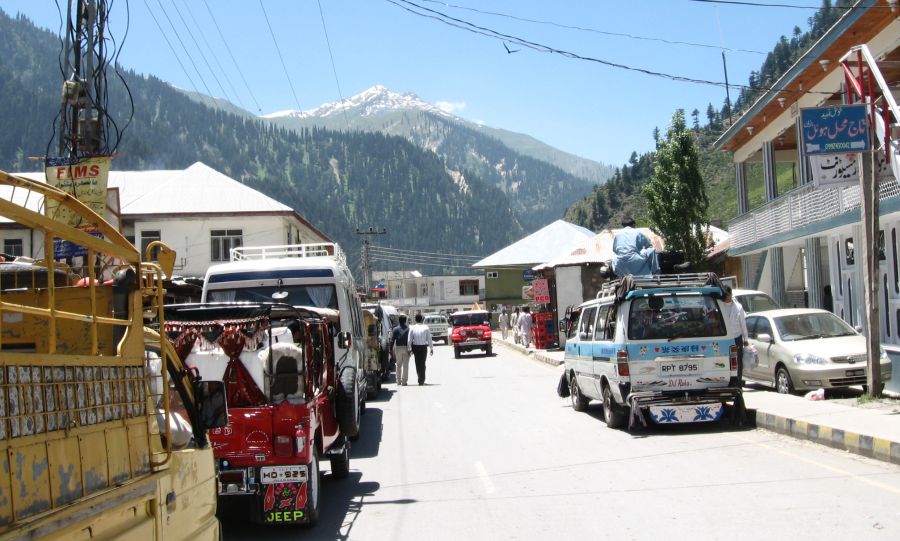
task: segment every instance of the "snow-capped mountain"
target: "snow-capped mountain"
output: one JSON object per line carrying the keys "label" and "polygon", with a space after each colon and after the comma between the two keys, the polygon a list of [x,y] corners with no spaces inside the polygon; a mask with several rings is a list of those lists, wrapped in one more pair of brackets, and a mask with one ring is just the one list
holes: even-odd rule
{"label": "snow-capped mountain", "polygon": [[445,116],[452,116],[439,108],[426,102],[413,93],[396,93],[380,85],[376,85],[356,95],[338,102],[327,103],[310,110],[289,110],[277,112],[261,116],[266,119],[289,118],[325,118],[348,113],[363,117],[370,117],[383,113],[404,110],[417,110]]}

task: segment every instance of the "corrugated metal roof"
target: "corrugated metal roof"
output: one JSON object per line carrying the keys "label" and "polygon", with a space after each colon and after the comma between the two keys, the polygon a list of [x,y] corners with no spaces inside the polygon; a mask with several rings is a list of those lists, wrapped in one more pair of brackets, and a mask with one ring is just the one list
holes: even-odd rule
{"label": "corrugated metal roof", "polygon": [[560,219],[548,225],[511,245],[510,245],[472,265],[476,268],[491,267],[510,265],[532,265],[548,261],[563,253],[574,244],[580,241],[594,236],[593,232],[585,228]]}
{"label": "corrugated metal roof", "polygon": [[[109,171],[108,188],[118,188],[122,215],[231,213],[272,212],[294,212],[291,208],[223,174],[200,162],[196,162],[185,170],[130,171]],[[16,175],[39,181],[45,181],[44,172],[32,173],[16,173]],[[29,207],[37,203],[29,200]]]}

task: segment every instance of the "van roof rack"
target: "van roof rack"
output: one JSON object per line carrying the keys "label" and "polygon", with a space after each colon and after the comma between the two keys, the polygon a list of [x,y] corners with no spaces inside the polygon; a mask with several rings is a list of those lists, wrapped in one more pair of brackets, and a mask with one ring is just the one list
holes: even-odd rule
{"label": "van roof rack", "polygon": [[660,288],[717,286],[721,288],[721,283],[716,273],[705,273],[672,274],[662,275],[630,276],[609,281],[603,284],[596,298],[600,298],[617,295],[623,296],[633,290]]}
{"label": "van roof rack", "polygon": [[261,246],[244,246],[232,248],[229,253],[231,261],[257,260],[293,258],[326,257],[333,257],[341,264],[346,266],[346,256],[337,243],[305,243],[301,244]]}

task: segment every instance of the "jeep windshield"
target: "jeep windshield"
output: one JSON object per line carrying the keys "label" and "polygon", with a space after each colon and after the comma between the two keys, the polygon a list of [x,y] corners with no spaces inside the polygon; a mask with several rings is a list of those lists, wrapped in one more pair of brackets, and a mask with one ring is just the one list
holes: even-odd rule
{"label": "jeep windshield", "polygon": [[[334,285],[287,285],[283,286],[263,286],[248,288],[235,288],[208,290],[206,302],[276,302],[288,304],[295,306],[308,306],[318,308],[338,309],[337,297]],[[287,296],[272,297],[276,293],[286,293]]]}
{"label": "jeep windshield", "polygon": [[455,314],[451,315],[451,323],[453,327],[477,326],[489,324],[489,314],[485,313],[470,313],[468,314]]}
{"label": "jeep windshield", "polygon": [[694,295],[681,295],[638,297],[632,301],[629,313],[628,338],[636,340],[651,340],[688,338],[718,337],[727,335],[726,326],[716,300],[710,296],[698,294]]}

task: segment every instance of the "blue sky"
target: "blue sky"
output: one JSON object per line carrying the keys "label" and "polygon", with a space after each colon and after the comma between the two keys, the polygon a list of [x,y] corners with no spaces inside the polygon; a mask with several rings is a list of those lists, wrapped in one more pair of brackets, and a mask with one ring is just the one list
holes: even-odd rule
{"label": "blue sky", "polygon": [[[709,102],[720,108],[726,95],[721,87],[673,81],[506,43],[516,53],[507,54],[503,41],[459,29],[403,10],[404,0],[262,0],[290,78],[286,76],[259,0],[112,0],[110,30],[121,40],[130,8],[130,24],[119,62],[143,74],[151,74],[184,88],[225,97],[251,111],[266,113],[299,107],[305,109],[352,96],[378,83],[398,92],[412,92],[430,103],[443,103],[459,116],[500,128],[525,133],[568,152],[614,165],[625,163],[632,150],[642,152],[652,149],[652,128],[665,129],[675,108],[699,109],[703,115]],[[765,56],[736,49],[768,52],[782,34],[790,36],[794,25],[804,30],[820,0],[791,0],[790,4],[808,6],[812,9],[742,6],[683,0],[459,0],[410,0],[416,4],[489,29],[585,57],[676,75],[719,82],[724,81],[720,49],[625,38],[601,33],[619,33],[735,49],[727,53],[730,83],[746,84],[749,72],[760,68]],[[51,0],[0,0],[0,8],[12,14],[22,12],[37,24],[57,32],[60,25],[57,4]],[[236,69],[206,7],[211,8],[238,64]],[[174,57],[151,14],[158,20],[179,56]],[[502,17],[460,8],[470,8],[514,16]],[[179,36],[197,68],[183,50]]]}

